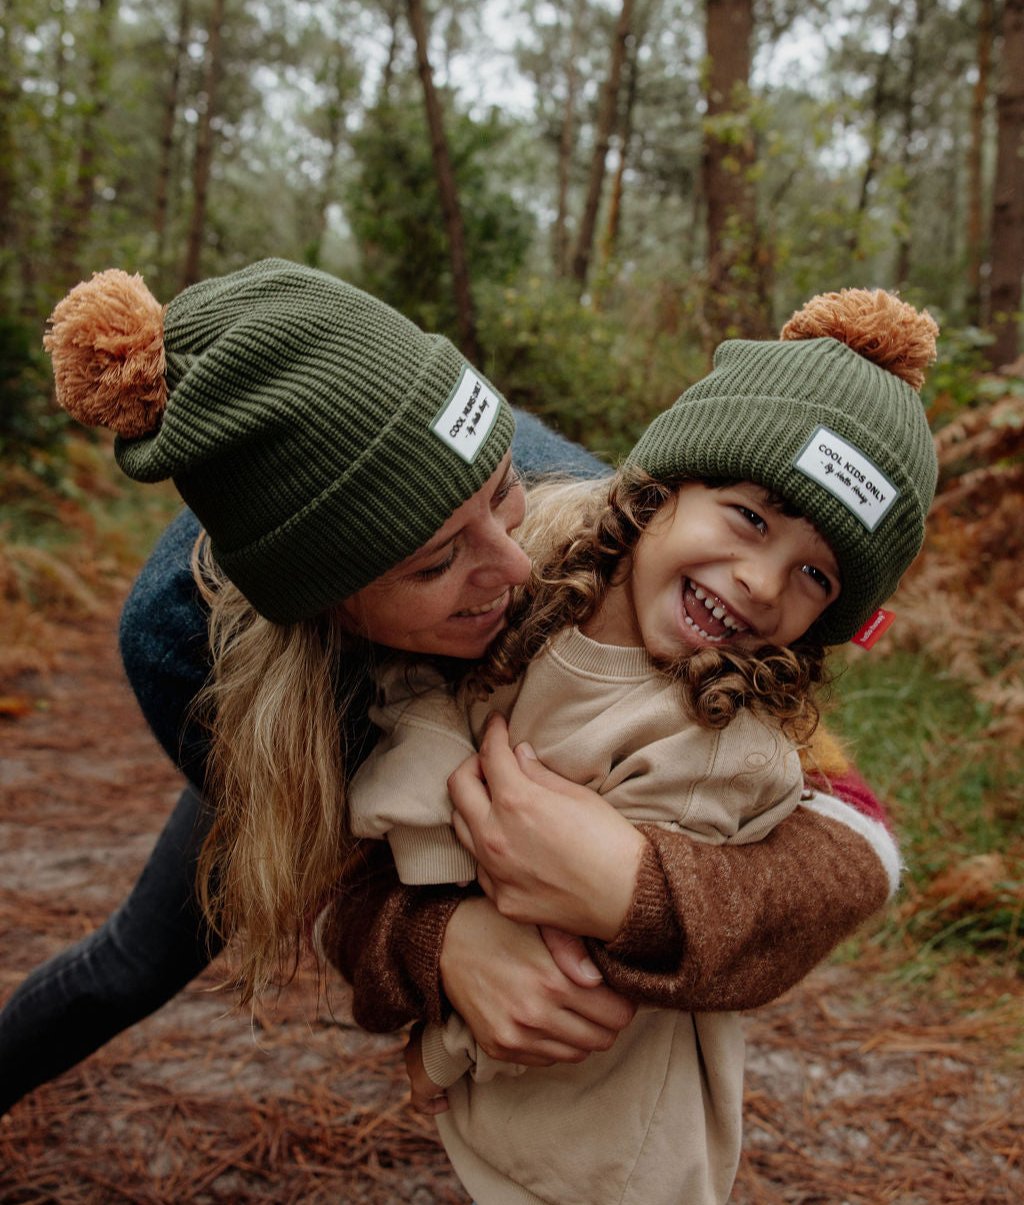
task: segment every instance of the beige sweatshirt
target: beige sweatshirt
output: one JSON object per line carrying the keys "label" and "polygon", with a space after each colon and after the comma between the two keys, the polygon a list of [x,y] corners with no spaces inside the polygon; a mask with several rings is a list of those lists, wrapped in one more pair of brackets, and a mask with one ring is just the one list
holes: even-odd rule
{"label": "beige sweatshirt", "polygon": [[[450,830],[446,776],[470,753],[491,709],[509,717],[512,742],[529,739],[547,766],[602,793],[633,821],[654,822],[702,841],[743,843],[759,839],[796,806],[803,781],[798,759],[779,733],[744,711],[723,731],[702,729],[684,716],[677,687],[654,668],[644,650],[603,646],[572,630],[556,637],[519,682],[486,701],[465,706],[441,689],[430,689],[429,671],[393,671],[383,680],[383,703],[372,715],[385,734],[353,783],[349,800],[354,831],[361,835],[387,835],[403,881],[421,883],[469,879],[475,867]],[[427,1073],[448,1090],[450,1110],[439,1118],[439,1128],[456,1171],[481,1205],[509,1202],[719,1202],[727,1198],[739,1155],[743,1044],[736,1015],[646,1010],[608,1052],[577,1066],[527,1071],[487,1060],[458,1016],[426,1030],[423,1049]]]}

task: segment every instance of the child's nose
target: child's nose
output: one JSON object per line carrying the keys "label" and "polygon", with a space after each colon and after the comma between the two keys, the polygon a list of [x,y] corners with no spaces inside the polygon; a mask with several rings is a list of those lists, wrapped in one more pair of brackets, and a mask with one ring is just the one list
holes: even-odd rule
{"label": "child's nose", "polygon": [[786,577],[786,567],[772,558],[764,556],[758,557],[754,556],[737,565],[736,573],[737,579],[753,603],[762,606],[775,606],[780,602],[785,587]]}

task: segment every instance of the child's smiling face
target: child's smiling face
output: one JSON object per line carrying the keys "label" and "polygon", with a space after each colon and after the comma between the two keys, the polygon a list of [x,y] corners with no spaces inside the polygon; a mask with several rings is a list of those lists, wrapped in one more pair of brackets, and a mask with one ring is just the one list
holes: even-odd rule
{"label": "child's smiling face", "polygon": [[589,634],[608,643],[643,644],[654,657],[672,659],[697,647],[731,644],[749,647],[769,643],[786,646],[800,638],[838,596],[842,585],[839,567],[831,548],[808,520],[784,513],[765,489],[748,481],[716,488],[692,481],[683,485],[651,522],[634,549],[627,576],[611,590]]}

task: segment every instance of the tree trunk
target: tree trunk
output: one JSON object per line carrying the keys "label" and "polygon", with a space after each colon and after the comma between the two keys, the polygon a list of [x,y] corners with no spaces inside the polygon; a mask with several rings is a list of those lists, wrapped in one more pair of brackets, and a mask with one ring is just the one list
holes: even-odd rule
{"label": "tree trunk", "polygon": [[1000,59],[1000,83],[997,98],[997,152],[992,214],[991,247],[991,327],[996,341],[989,350],[990,363],[996,368],[1014,362],[1019,354],[1020,341],[1019,334],[1024,258],[1024,69],[1024,0],[1006,0],[1003,16],[1003,41]]}
{"label": "tree trunk", "polygon": [[983,198],[983,150],[985,142],[985,118],[990,85],[993,29],[993,0],[979,0],[979,11],[977,37],[977,78],[973,89],[970,124],[970,142],[968,154],[967,247],[967,278],[968,290],[966,308],[967,320],[978,327],[983,324],[984,308],[982,282],[982,266],[984,261]]}
{"label": "tree trunk", "polygon": [[635,36],[629,51],[626,64],[627,72],[626,100],[619,127],[619,156],[613,180],[604,233],[601,243],[601,254],[602,274],[606,273],[617,252],[621,226],[625,175],[628,163],[633,133],[633,121],[638,89],[638,54],[640,39]]}
{"label": "tree trunk", "polygon": [[56,281],[62,291],[78,282],[81,276],[81,249],[91,222],[102,134],[99,127],[109,102],[110,72],[112,57],[112,34],[118,0],[96,0],[96,14],[85,77],[85,101],[77,137],[78,152],[69,194],[62,206],[55,237],[54,258]]}
{"label": "tree trunk", "polygon": [[585,288],[588,276],[606,165],[607,154],[616,119],[620,79],[632,22],[633,0],[623,0],[613,39],[608,75],[603,86],[594,148],[585,203],[572,262],[572,275],[580,292]]}
{"label": "tree trunk", "polygon": [[21,90],[11,52],[13,28],[6,23],[10,16],[8,6],[3,7],[4,26],[0,33],[0,271],[6,279],[8,267],[17,247],[17,224],[15,214],[15,206],[17,191],[17,145],[15,136],[16,110]]}
{"label": "tree trunk", "polygon": [[174,137],[179,97],[182,68],[187,59],[189,34],[191,26],[190,0],[180,0],[178,28],[167,89],[165,94],[158,163],[154,195],[154,209],[153,224],[156,246],[157,285],[162,291],[165,284],[164,276],[167,270],[167,216],[174,147]]}
{"label": "tree trunk", "polygon": [[207,202],[213,155],[213,121],[216,114],[217,89],[221,71],[221,34],[224,20],[225,0],[213,0],[206,51],[203,92],[205,100],[201,110],[197,131],[193,170],[193,205],[182,277],[182,286],[186,287],[200,280],[202,250],[205,234]]}
{"label": "tree trunk", "polygon": [[887,78],[895,35],[895,26],[900,7],[898,3],[891,3],[889,9],[887,47],[886,52],[877,54],[875,79],[872,91],[870,134],[868,140],[868,151],[861,180],[857,203],[852,214],[847,244],[854,259],[860,258],[860,244],[870,199],[871,186],[881,165],[881,141],[887,89]]}
{"label": "tree trunk", "polygon": [[577,64],[582,24],[584,0],[576,0],[573,10],[569,49],[566,68],[566,95],[562,118],[559,143],[557,181],[557,207],[553,235],[553,255],[555,271],[559,277],[567,277],[570,267],[569,258],[568,203],[574,144],[575,110],[579,76]]}
{"label": "tree trunk", "polygon": [[901,176],[897,198],[897,211],[899,215],[899,228],[895,280],[900,287],[904,287],[909,279],[911,259],[914,201],[911,168],[913,156],[912,148],[916,127],[915,109],[922,30],[931,0],[917,0],[912,5],[912,23],[907,37],[909,58],[902,96],[901,148],[900,156]]}
{"label": "tree trunk", "polygon": [[460,349],[471,363],[479,364],[482,359],[477,334],[475,312],[466,254],[464,229],[453,168],[440,105],[428,56],[428,32],[422,0],[407,0],[408,18],[416,45],[417,65],[423,91],[426,115],[443,219],[448,239]]}
{"label": "tree trunk", "polygon": [[749,88],[754,20],[752,0],[708,0],[706,18],[708,69],[707,108],[702,169],[706,207],[708,293],[706,301],[707,327],[714,342],[730,335],[754,338],[765,337],[770,331],[767,277],[771,259],[766,249],[758,247],[756,201],[752,175],[757,153],[749,121]]}
{"label": "tree trunk", "polygon": [[322,183],[317,203],[314,237],[310,249],[308,261],[312,267],[319,267],[328,223],[328,211],[335,192],[335,181],[338,160],[345,133],[345,118],[352,78],[347,55],[343,46],[335,44],[329,48],[329,57],[324,69],[331,91],[325,106],[327,153],[324,160]]}
{"label": "tree trunk", "polygon": [[382,71],[379,92],[379,100],[385,100],[389,98],[394,80],[399,48],[399,26],[402,4],[402,0],[389,0],[382,5],[389,33],[387,57]]}

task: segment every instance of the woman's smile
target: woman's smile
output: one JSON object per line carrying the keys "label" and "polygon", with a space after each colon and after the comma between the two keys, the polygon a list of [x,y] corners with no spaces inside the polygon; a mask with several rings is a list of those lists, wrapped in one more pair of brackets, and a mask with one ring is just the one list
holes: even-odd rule
{"label": "woman's smile", "polygon": [[456,618],[473,618],[491,614],[499,609],[504,613],[510,598],[510,592],[507,588],[500,595],[489,602],[480,606],[463,609],[455,613]]}
{"label": "woman's smile", "polygon": [[512,587],[527,579],[531,563],[512,535],[525,515],[525,493],[506,456],[485,485],[460,506],[426,545],[341,605],[356,631],[378,644],[415,653],[470,659],[480,658],[503,627]]}

